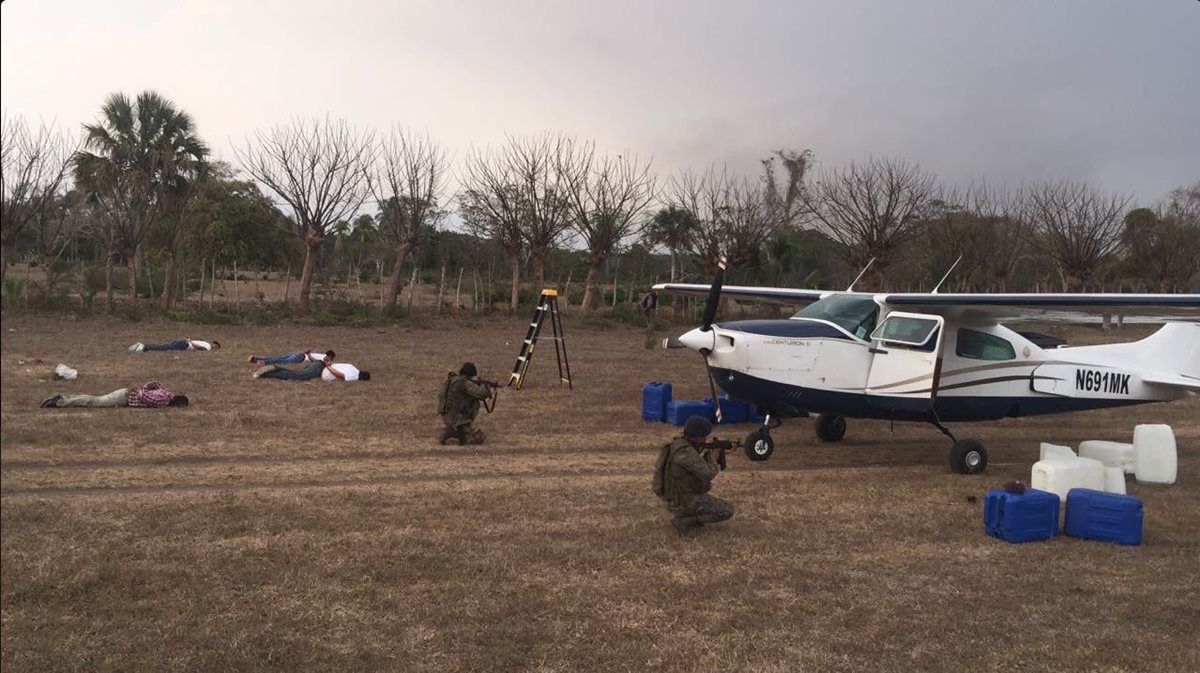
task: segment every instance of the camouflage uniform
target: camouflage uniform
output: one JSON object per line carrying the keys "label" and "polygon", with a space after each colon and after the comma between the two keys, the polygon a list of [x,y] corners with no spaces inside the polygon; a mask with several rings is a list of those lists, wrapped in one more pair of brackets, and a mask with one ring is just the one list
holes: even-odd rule
{"label": "camouflage uniform", "polygon": [[726,520],[733,516],[733,508],[726,502],[708,494],[713,479],[720,470],[711,457],[702,457],[700,452],[683,436],[672,441],[666,448],[669,456],[663,474],[663,498],[674,517],[671,523],[680,534],[708,523],[714,523]]}
{"label": "camouflage uniform", "polygon": [[443,417],[445,426],[439,442],[443,444],[450,439],[458,439],[460,444],[483,444],[484,434],[473,427],[473,423],[479,412],[481,401],[488,399],[491,395],[489,388],[474,381],[471,377],[461,374],[456,374],[449,379],[446,392],[447,410]]}

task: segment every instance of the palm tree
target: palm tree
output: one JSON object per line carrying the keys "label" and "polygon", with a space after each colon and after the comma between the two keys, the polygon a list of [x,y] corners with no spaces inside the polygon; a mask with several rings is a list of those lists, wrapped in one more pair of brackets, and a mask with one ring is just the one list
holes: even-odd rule
{"label": "palm tree", "polygon": [[798,259],[799,248],[796,242],[790,235],[783,233],[768,241],[765,247],[765,251],[770,263],[770,272],[771,276],[769,281],[772,285],[780,286],[787,275],[791,273]]}
{"label": "palm tree", "polygon": [[673,205],[658,211],[647,225],[645,231],[645,238],[652,244],[660,244],[665,246],[670,253],[671,261],[671,269],[670,278],[672,282],[676,281],[678,265],[677,260],[678,253],[684,248],[688,239],[692,234],[697,224],[696,216],[690,211]]}
{"label": "palm tree", "polygon": [[85,125],[84,149],[75,154],[75,180],[104,211],[110,228],[109,274],[113,256],[120,254],[128,266],[131,302],[137,302],[136,289],[142,243],[149,231],[164,217],[177,216],[194,190],[195,183],[204,175],[209,149],[198,135],[191,117],[157,92],[145,91],[132,101],[122,93],[111,94],[102,106],[100,121]]}

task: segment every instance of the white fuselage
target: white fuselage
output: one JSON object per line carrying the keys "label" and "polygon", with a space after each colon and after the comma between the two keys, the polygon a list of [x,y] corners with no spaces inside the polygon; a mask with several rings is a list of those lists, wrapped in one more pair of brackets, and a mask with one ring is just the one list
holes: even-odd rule
{"label": "white fuselage", "polygon": [[1184,348],[1180,356],[1199,359],[1200,323],[1175,323],[1140,342],[1107,345],[1043,349],[1003,325],[962,323],[941,317],[893,312],[883,314],[937,322],[928,339],[919,344],[891,341],[852,333],[832,320],[797,317],[786,320],[753,320],[715,324],[710,331],[694,330],[679,339],[686,346],[709,352],[708,359],[717,383],[733,397],[749,400],[784,417],[808,412],[905,420],[969,421],[1080,410],[1177,399],[1188,394],[1179,388],[1147,382],[1144,377],[1166,371],[1163,349]]}

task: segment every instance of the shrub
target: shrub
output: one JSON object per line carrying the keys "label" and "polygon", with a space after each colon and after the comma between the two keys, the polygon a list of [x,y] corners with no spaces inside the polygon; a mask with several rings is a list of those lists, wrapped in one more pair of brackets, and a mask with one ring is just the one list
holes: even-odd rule
{"label": "shrub", "polygon": [[617,305],[612,312],[613,318],[621,322],[641,326],[645,325],[646,319],[639,306],[621,303]]}

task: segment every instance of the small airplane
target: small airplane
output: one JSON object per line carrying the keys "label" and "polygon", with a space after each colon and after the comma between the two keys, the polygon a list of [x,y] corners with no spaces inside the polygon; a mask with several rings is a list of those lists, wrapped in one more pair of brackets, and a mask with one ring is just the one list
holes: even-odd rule
{"label": "small airplane", "polygon": [[[981,473],[989,462],[985,446],[976,439],[958,439],[944,423],[980,421],[1115,407],[1179,399],[1200,392],[1200,294],[994,294],[876,293],[737,286],[723,287],[724,259],[711,285],[666,283],[652,289],[674,295],[707,296],[701,326],[678,337],[679,344],[702,353],[711,378],[728,396],[769,410],[761,427],[750,433],[743,444],[750,460],[767,460],[775,450],[770,431],[786,418],[817,414],[815,429],[819,440],[836,443],[844,437],[849,417],[930,423],[951,439],[950,469],[963,474]],[[1024,320],[1069,321],[1084,313],[1142,313],[1175,320],[1141,341],[1092,346],[1040,348],[1043,335],[1025,335],[1000,324]],[[790,318],[713,323],[722,294],[747,301],[805,306]],[[721,414],[714,385],[714,412]]]}

